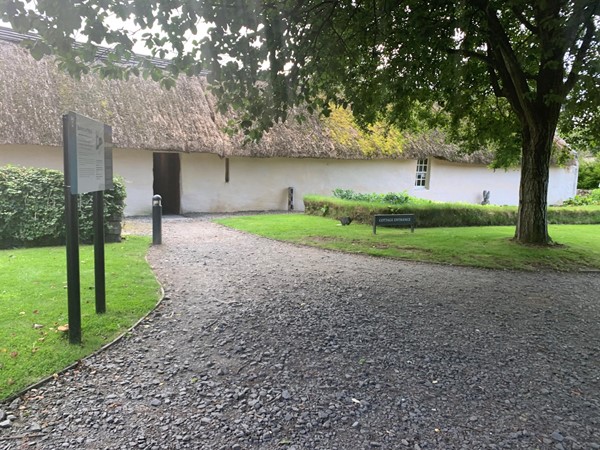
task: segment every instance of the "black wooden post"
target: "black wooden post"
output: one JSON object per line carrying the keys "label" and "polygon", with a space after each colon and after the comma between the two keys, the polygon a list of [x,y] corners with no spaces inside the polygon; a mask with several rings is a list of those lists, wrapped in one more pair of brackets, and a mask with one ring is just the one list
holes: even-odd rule
{"label": "black wooden post", "polygon": [[[75,344],[81,344],[81,318],[80,295],[79,240],[77,195],[71,193],[71,187],[68,180],[72,179],[71,177],[69,159],[69,144],[66,138],[64,140],[64,165],[65,187],[65,212],[66,234],[67,278],[68,313],[69,339],[70,343]],[[64,137],[68,136],[69,119],[69,115],[63,115],[63,127]]]}
{"label": "black wooden post", "polygon": [[96,313],[106,313],[105,275],[105,255],[104,246],[105,242],[104,229],[104,191],[95,191],[93,194],[93,216],[94,238],[94,259],[95,281],[95,299]]}

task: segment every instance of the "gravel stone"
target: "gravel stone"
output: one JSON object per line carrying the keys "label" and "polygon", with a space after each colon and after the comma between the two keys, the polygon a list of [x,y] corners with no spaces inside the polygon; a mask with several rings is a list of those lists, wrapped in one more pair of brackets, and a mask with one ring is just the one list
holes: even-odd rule
{"label": "gravel stone", "polygon": [[[162,245],[152,247],[147,258],[166,292],[162,303],[120,342],[7,404],[1,404],[0,450],[34,447],[39,450],[63,448],[115,450],[127,449],[276,450],[405,448],[427,450],[599,448],[600,428],[600,278],[594,273],[519,272],[484,270],[406,262],[339,253],[281,243],[230,230],[208,221],[215,216],[164,217]],[[149,218],[129,220],[125,228],[149,233]]]}
{"label": "gravel stone", "polygon": [[560,442],[564,441],[565,438],[564,437],[559,431],[554,431],[551,436],[553,440]]}

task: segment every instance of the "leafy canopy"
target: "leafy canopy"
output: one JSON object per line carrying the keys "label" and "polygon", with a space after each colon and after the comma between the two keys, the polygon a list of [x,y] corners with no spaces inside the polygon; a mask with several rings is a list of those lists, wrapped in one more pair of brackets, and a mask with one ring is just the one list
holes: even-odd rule
{"label": "leafy canopy", "polygon": [[[484,146],[501,149],[499,161],[512,162],[521,154],[523,124],[554,120],[553,114],[531,112],[542,107],[563,110],[561,127],[581,143],[594,144],[600,135],[600,99],[599,2],[595,0],[445,0],[392,2],[387,0],[223,0],[215,1],[179,0],[37,0],[34,7],[24,0],[0,0],[3,21],[8,19],[18,31],[36,30],[44,39],[30,44],[34,57],[56,52],[64,68],[76,76],[89,70],[99,45],[113,45],[115,51],[98,69],[103,76],[124,77],[142,72],[170,88],[179,74],[193,75],[208,68],[223,109],[232,107],[240,111],[238,123],[253,140],[276,122],[285,120],[295,106],[306,104],[309,110],[329,114],[333,105],[350,106],[361,125],[384,120],[409,128],[436,126],[452,130],[452,136],[472,149]],[[156,57],[165,57],[170,49],[176,55],[164,74],[147,60],[123,67],[122,60],[131,58],[134,43],[140,42]],[[191,39],[203,22],[209,28],[205,36]],[[133,27],[116,26],[111,18],[133,22]],[[75,34],[87,43],[73,50],[72,46]]]}

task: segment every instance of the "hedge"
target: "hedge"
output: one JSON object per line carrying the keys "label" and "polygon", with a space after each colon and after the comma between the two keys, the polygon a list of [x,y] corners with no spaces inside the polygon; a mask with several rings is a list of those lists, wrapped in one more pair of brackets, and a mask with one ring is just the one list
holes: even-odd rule
{"label": "hedge", "polygon": [[[305,213],[336,218],[345,217],[351,217],[355,223],[372,224],[374,214],[416,214],[416,227],[450,227],[473,226],[503,226],[516,225],[517,219],[517,207],[511,206],[480,205],[457,203],[440,203],[391,205],[385,204],[343,200],[330,197],[314,196],[310,195],[304,197]],[[600,224],[600,206],[569,206],[567,207],[549,207],[548,212],[548,219],[550,224]]]}
{"label": "hedge", "polygon": [[577,185],[578,189],[584,189],[588,190],[593,189],[600,187],[600,158],[593,161],[582,161],[579,167],[578,178],[578,183]]}
{"label": "hedge", "polygon": [[[44,246],[49,245],[62,245],[65,241],[64,195],[64,175],[56,170],[10,166],[0,167],[0,248]],[[106,242],[120,241],[120,225],[124,211],[126,191],[122,180],[114,179],[115,189],[105,192],[104,199],[105,235]],[[79,195],[79,217],[80,239],[82,243],[91,243],[93,239],[92,206],[92,194]]]}

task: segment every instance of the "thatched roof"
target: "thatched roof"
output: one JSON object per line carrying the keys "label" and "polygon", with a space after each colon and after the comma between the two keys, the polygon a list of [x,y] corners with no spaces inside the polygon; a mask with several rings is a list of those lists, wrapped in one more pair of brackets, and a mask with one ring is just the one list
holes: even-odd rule
{"label": "thatched roof", "polygon": [[457,147],[444,143],[443,136],[435,133],[406,141],[403,146],[383,145],[377,141],[369,142],[369,152],[364,151],[365,136],[355,125],[343,131],[345,138],[341,141],[336,134],[337,125],[330,120],[309,117],[305,123],[299,124],[294,120],[276,126],[264,136],[260,143],[243,145],[243,136],[230,137],[223,131],[228,119],[215,111],[216,100],[208,91],[204,77],[180,77],[175,88],[165,91],[155,82],[141,78],[132,78],[128,81],[104,80],[95,74],[86,75],[78,82],[58,69],[52,58],[35,61],[26,50],[0,35],[0,144],[17,144],[62,146],[61,116],[68,111],[74,111],[112,125],[114,146],[119,148],[164,151],[213,153],[222,156],[295,157],[350,159],[408,159],[432,157],[453,161],[488,164],[492,159],[491,153],[464,155],[459,153]]}

